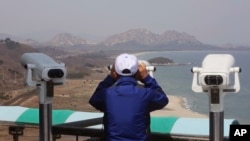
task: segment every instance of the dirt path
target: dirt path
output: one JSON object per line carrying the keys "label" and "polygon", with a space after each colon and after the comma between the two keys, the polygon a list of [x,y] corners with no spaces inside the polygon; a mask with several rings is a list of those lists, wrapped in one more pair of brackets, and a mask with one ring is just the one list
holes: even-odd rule
{"label": "dirt path", "polygon": [[21,105],[27,101],[29,99],[35,96],[36,96],[36,91],[34,88],[33,90],[25,92],[26,93],[22,93],[18,94],[19,95],[7,101],[2,104],[3,106],[16,105]]}

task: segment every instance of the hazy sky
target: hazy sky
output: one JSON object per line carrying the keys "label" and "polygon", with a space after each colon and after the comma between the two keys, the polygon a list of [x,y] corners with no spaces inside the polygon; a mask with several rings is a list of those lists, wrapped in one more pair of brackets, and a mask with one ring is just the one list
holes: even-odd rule
{"label": "hazy sky", "polygon": [[98,39],[101,40],[109,36],[117,33],[124,32],[130,29],[139,28],[145,28],[155,33],[161,34],[167,30],[175,30],[181,32],[185,32],[194,36],[199,40],[205,43],[212,44],[223,44],[227,43],[240,44],[245,44],[250,45],[250,0],[0,0],[0,33],[6,33],[21,36],[21,35],[30,36],[35,33],[39,34],[47,32],[68,32],[74,35],[84,35],[88,38]]}

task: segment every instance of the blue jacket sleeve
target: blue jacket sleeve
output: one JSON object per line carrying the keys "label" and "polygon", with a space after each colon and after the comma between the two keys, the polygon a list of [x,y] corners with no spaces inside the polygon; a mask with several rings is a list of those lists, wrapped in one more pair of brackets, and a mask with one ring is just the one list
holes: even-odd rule
{"label": "blue jacket sleeve", "polygon": [[148,88],[149,96],[150,105],[149,106],[149,111],[152,111],[157,110],[162,108],[168,104],[169,100],[167,96],[160,86],[158,84],[156,80],[149,75],[142,81],[144,84],[146,89],[147,88]]}
{"label": "blue jacket sleeve", "polygon": [[104,97],[105,99],[103,92],[104,94],[105,89],[111,86],[115,83],[115,80],[109,75],[101,82],[100,82],[95,91],[91,97],[89,101],[89,104],[96,108],[97,109],[101,111],[105,110],[104,109]]}

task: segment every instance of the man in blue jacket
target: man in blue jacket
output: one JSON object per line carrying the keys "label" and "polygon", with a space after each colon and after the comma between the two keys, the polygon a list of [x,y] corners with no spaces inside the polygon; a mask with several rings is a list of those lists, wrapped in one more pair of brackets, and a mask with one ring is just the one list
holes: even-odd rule
{"label": "man in blue jacket", "polygon": [[[146,65],[142,63],[140,65],[136,56],[128,54],[120,54],[116,59],[115,63],[112,68],[110,73],[98,86],[89,101],[92,106],[101,111],[104,112],[103,122],[104,124],[104,141],[150,141],[150,112],[156,110],[160,109],[168,104],[168,99],[166,95],[162,89],[158,84],[155,79],[151,77],[148,73],[146,69]],[[143,86],[139,85],[136,81],[140,81],[145,85]]]}

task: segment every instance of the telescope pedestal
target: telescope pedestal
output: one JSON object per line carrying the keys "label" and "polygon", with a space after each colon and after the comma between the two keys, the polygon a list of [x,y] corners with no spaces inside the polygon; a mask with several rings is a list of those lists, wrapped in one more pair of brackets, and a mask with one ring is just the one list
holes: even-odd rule
{"label": "telescope pedestal", "polygon": [[209,125],[210,129],[209,131],[210,135],[209,140],[212,141],[223,141],[224,135],[224,112],[210,112],[209,117],[210,121],[209,119]]}
{"label": "telescope pedestal", "polygon": [[50,141],[51,135],[52,120],[51,116],[52,118],[52,104],[39,104],[39,133],[40,141]]}
{"label": "telescope pedestal", "polygon": [[47,81],[49,82],[42,81],[38,86],[40,90],[39,97],[39,131],[40,141],[50,141],[52,136],[51,136],[52,118],[52,99],[54,95],[54,85],[52,81]]}
{"label": "telescope pedestal", "polygon": [[224,114],[223,101],[225,93],[220,89],[218,88],[211,88],[213,89],[209,89],[208,92],[210,101],[209,102],[210,106],[209,121],[209,134],[210,132],[209,140],[212,141],[223,141],[224,135]]}

